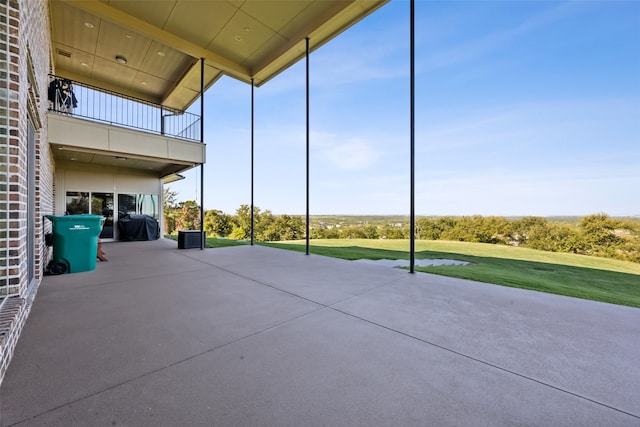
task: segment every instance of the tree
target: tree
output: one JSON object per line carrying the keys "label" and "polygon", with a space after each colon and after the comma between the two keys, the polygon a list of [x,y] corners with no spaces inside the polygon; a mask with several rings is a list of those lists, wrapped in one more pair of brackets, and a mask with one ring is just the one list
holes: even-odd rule
{"label": "tree", "polygon": [[304,238],[305,234],[305,224],[301,217],[297,216],[291,216],[284,214],[272,218],[272,220],[266,227],[261,237],[267,241],[296,240]]}
{"label": "tree", "polygon": [[176,229],[181,230],[196,230],[200,229],[200,208],[198,204],[193,200],[189,200],[178,204],[179,210],[179,215],[176,219]]}
{"label": "tree", "polygon": [[254,214],[254,239],[261,241],[266,241],[270,240],[267,236],[267,231],[272,225],[275,219],[271,211],[267,210],[263,212],[260,211],[258,215]]}
{"label": "tree", "polygon": [[443,231],[442,227],[442,223],[438,223],[435,221],[425,217],[418,217],[415,222],[415,239],[435,240],[439,239]]}
{"label": "tree", "polygon": [[177,205],[177,199],[178,193],[172,190],[168,187],[163,188],[163,206],[164,228],[164,232],[167,234],[171,234],[175,232],[176,228],[176,220],[179,214],[179,209]]}
{"label": "tree", "polygon": [[367,225],[363,227],[362,228],[366,239],[378,239],[380,236],[378,231],[378,227],[374,225]]}
{"label": "tree", "polygon": [[401,239],[405,238],[403,226],[397,226],[390,224],[385,224],[379,232],[380,238],[387,239]]}
{"label": "tree", "polygon": [[459,219],[455,217],[446,216],[438,218],[435,222],[437,228],[441,230],[441,232],[438,238],[445,240],[457,240],[456,238],[452,238],[451,230],[452,230],[458,226]]}
{"label": "tree", "polygon": [[571,226],[560,224],[550,224],[548,236],[546,240],[547,244],[544,250],[555,252],[584,253],[586,247],[583,239],[578,230]]}
{"label": "tree", "polygon": [[356,226],[348,226],[340,229],[340,238],[347,239],[363,239],[367,238],[367,234],[366,230],[362,227]]}
{"label": "tree", "polygon": [[616,228],[619,226],[619,221],[612,219],[607,214],[602,213],[598,214],[590,215],[584,217],[580,220],[579,225],[585,235],[585,241],[594,246],[600,246],[605,247],[617,243],[619,240],[615,233]]}
{"label": "tree", "polygon": [[546,219],[541,217],[528,216],[512,222],[509,235],[512,241],[519,245],[531,247],[535,249],[539,249],[547,244],[542,242],[547,238],[550,232],[550,224]]}
{"label": "tree", "polygon": [[474,216],[475,222],[477,241],[485,243],[505,243],[511,227],[510,223],[506,218],[497,216],[482,217]]}
{"label": "tree", "polygon": [[231,234],[234,226],[234,221],[233,217],[219,210],[208,210],[205,212],[204,223],[204,229],[207,235],[211,237],[226,237]]}
{"label": "tree", "polygon": [[[235,224],[231,233],[230,237],[237,240],[245,240],[251,238],[251,208],[249,205],[243,204],[236,211]],[[258,240],[258,236],[262,231],[260,227],[262,225],[260,220],[262,215],[259,207],[255,206],[253,207],[254,223],[254,239]],[[269,216],[270,212],[267,211]]]}
{"label": "tree", "polygon": [[607,214],[601,213],[583,217],[579,222],[579,226],[582,231],[582,239],[586,247],[586,253],[589,254],[609,256],[615,256],[616,248],[623,245],[623,239],[616,234],[616,229],[621,225],[620,221],[610,218]]}
{"label": "tree", "polygon": [[163,192],[163,207],[166,208],[172,208],[176,206],[177,204],[177,199],[178,193],[174,191],[173,191],[168,187],[164,187]]}
{"label": "tree", "polygon": [[334,227],[329,228],[325,227],[315,227],[310,229],[310,239],[340,239],[340,233],[338,228]]}
{"label": "tree", "polygon": [[623,241],[623,242],[618,249],[619,252],[617,258],[628,261],[636,262],[640,262],[640,220],[624,219],[626,220],[620,220],[618,227],[615,232],[619,234]]}

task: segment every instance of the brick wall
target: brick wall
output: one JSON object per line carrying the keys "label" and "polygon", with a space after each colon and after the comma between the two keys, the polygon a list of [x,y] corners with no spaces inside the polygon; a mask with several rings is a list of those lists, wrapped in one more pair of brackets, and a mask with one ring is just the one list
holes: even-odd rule
{"label": "brick wall", "polygon": [[6,297],[8,282],[8,267],[7,263],[8,253],[8,182],[8,100],[8,29],[7,25],[8,15],[8,8],[6,4],[0,3],[0,298]]}
{"label": "brick wall", "polygon": [[[22,3],[28,3],[29,7],[25,8],[26,21],[30,24],[26,26],[25,37],[21,37],[21,42],[26,43],[30,54],[37,90],[34,90],[33,85],[20,85],[26,90],[21,96],[31,96],[36,99],[35,105],[41,128],[36,131],[35,158],[35,238],[36,242],[35,261],[36,280],[39,284],[50,257],[49,251],[44,242],[44,235],[52,230],[50,222],[42,220],[43,215],[54,213],[54,174],[55,166],[47,135],[47,122],[49,74],[51,70],[50,61],[50,33],[48,13],[48,2],[44,0],[22,0]],[[22,57],[26,63],[27,56]]]}
{"label": "brick wall", "polygon": [[[53,177],[54,165],[47,138],[47,89],[48,83],[50,34],[48,20],[48,3],[44,0],[0,0],[0,299],[0,385],[21,331],[24,325],[49,255],[44,242],[44,233],[50,230],[50,225],[42,223],[42,215],[53,212]],[[33,281],[29,281],[28,230],[32,225],[35,235],[34,259],[35,265],[35,276]],[[29,194],[29,174],[33,174],[35,181],[35,222],[31,225],[28,218]],[[36,129],[35,150],[30,152],[28,148],[28,136],[29,114]],[[30,156],[35,156],[35,169],[29,171]]]}

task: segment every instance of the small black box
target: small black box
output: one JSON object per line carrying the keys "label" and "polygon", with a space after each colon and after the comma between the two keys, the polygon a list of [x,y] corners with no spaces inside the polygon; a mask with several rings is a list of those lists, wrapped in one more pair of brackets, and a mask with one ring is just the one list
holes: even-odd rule
{"label": "small black box", "polygon": [[[200,248],[202,235],[199,230],[183,230],[178,232],[178,249],[185,249]],[[205,238],[206,240],[206,233],[202,232]]]}

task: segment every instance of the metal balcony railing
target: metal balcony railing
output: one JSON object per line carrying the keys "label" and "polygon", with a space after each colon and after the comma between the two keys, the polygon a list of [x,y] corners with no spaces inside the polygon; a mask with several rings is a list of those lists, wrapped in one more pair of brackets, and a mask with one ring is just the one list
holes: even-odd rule
{"label": "metal balcony railing", "polygon": [[200,142],[200,116],[185,111],[167,108],[157,104],[64,78],[51,75],[51,79],[48,91],[49,111],[123,127],[194,141]]}

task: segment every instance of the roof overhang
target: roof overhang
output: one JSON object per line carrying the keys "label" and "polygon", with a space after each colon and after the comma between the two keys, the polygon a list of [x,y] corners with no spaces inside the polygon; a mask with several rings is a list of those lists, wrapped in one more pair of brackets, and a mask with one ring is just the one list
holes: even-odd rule
{"label": "roof overhang", "polygon": [[201,88],[201,71],[200,60],[204,58],[204,87],[208,88],[224,75],[260,86],[303,58],[306,52],[305,38],[309,38],[310,51],[315,50],[389,1],[387,0],[243,0],[197,1],[175,0],[51,0],[49,4],[52,33],[54,73],[58,75],[101,88],[112,90],[179,110],[187,109],[199,96]]}

